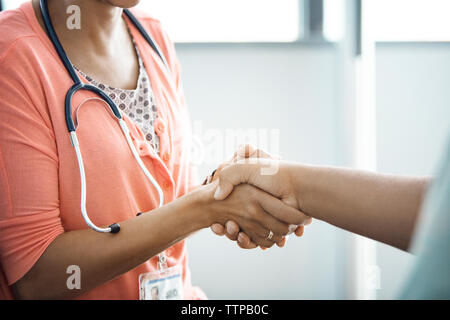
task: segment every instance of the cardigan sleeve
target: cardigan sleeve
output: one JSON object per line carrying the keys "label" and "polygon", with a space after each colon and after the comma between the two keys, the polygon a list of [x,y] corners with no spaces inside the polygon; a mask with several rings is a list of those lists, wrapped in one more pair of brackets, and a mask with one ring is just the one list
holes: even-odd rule
{"label": "cardigan sleeve", "polygon": [[[26,79],[22,79],[10,66],[16,64],[3,61],[0,64],[0,121],[0,265],[9,287],[24,276],[34,265],[49,245],[56,237],[64,232],[60,218],[58,182],[58,158],[55,137],[48,114],[42,106],[36,106],[24,84]],[[11,59],[17,58],[11,55]]]}

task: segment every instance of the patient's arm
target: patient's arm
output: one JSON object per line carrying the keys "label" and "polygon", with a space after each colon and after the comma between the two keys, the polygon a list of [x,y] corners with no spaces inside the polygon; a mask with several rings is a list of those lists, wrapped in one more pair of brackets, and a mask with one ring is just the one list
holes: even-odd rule
{"label": "patient's arm", "polygon": [[[337,168],[308,166],[280,161],[277,173],[270,175],[261,174],[261,169],[268,165],[274,165],[273,160],[262,159],[255,163],[238,162],[222,169],[219,175],[219,189],[216,194],[216,199],[224,199],[233,186],[243,183],[248,183],[268,192],[281,199],[295,199],[302,212],[311,217],[322,220],[347,230],[391,245],[404,250],[408,249],[425,192],[431,179],[427,177],[409,177],[377,174],[349,169]],[[277,216],[278,219],[283,220],[283,216]]]}

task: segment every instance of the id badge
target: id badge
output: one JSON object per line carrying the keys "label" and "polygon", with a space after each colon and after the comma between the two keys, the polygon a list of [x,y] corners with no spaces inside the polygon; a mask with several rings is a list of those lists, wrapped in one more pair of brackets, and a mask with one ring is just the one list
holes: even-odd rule
{"label": "id badge", "polygon": [[182,300],[183,298],[182,271],[180,266],[175,266],[168,269],[165,259],[165,255],[161,254],[159,257],[158,270],[153,272],[146,273],[139,275],[139,280],[140,300]]}

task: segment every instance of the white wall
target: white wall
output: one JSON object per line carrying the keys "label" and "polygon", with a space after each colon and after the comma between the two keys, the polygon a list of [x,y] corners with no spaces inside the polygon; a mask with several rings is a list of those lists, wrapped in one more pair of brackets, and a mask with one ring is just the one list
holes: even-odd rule
{"label": "white wall", "polygon": [[[235,44],[231,45],[221,44],[189,45],[177,45],[178,54],[182,65],[185,90],[193,121],[202,120],[203,130],[218,128],[223,132],[228,128],[263,128],[280,130],[280,154],[287,159],[318,164],[335,164],[337,156],[336,143],[335,64],[336,49],[331,45],[261,44],[245,45]],[[316,299],[344,298],[344,276],[345,253],[341,250],[344,232],[323,223],[317,222],[307,229],[303,239],[291,239],[285,249],[274,248],[265,252],[259,251],[243,251],[227,239],[214,236],[208,229],[188,240],[193,281],[204,289],[210,298],[221,299]],[[201,175],[206,175],[213,166],[209,164],[200,167]]]}
{"label": "white wall", "polygon": [[[339,95],[336,89],[340,79],[336,48],[330,45],[255,44],[251,45],[214,45],[210,44],[194,45],[183,44],[176,47],[184,72],[183,78],[187,99],[194,122],[201,121],[203,135],[208,129],[247,128],[280,129],[280,154],[286,159],[318,164],[336,165],[343,156],[337,146],[340,127],[336,99]],[[307,229],[304,239],[292,239],[284,250],[276,248],[266,251],[243,251],[227,240],[213,236],[208,229],[189,239],[189,246],[193,281],[204,289],[210,298],[223,299],[231,298],[240,299],[331,299],[348,297],[346,271],[348,267],[347,248],[348,233],[317,221]],[[379,171],[404,174],[431,174],[450,128],[450,44],[381,44],[377,46],[377,158]],[[389,299],[395,296],[414,258],[408,254],[381,244],[377,244],[377,257],[381,272],[381,290],[377,293],[380,299]],[[206,175],[215,165],[211,163],[200,166],[201,176]]]}
{"label": "white wall", "polygon": [[[377,45],[377,150],[378,171],[400,174],[432,175],[446,141],[450,134],[450,43],[390,44],[386,43]],[[404,281],[404,276],[414,262],[414,257],[408,254],[385,245],[378,244],[378,263],[381,269],[381,289],[378,293],[379,299],[390,299],[395,297]]]}

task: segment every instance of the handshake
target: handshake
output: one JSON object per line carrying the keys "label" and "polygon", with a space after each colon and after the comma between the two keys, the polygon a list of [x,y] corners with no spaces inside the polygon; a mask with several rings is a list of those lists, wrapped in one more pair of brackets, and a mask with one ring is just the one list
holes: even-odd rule
{"label": "handshake", "polygon": [[220,216],[211,227],[211,231],[220,236],[226,235],[230,240],[237,241],[238,246],[244,249],[251,249],[259,247],[264,250],[271,247],[275,244],[280,247],[284,247],[289,234],[295,233],[299,237],[303,235],[304,227],[312,222],[312,219],[301,211],[297,195],[290,178],[288,163],[282,162],[261,150],[246,145],[239,148],[232,159],[219,166],[204,182],[213,193],[214,201],[220,208],[215,209],[225,214]]}

